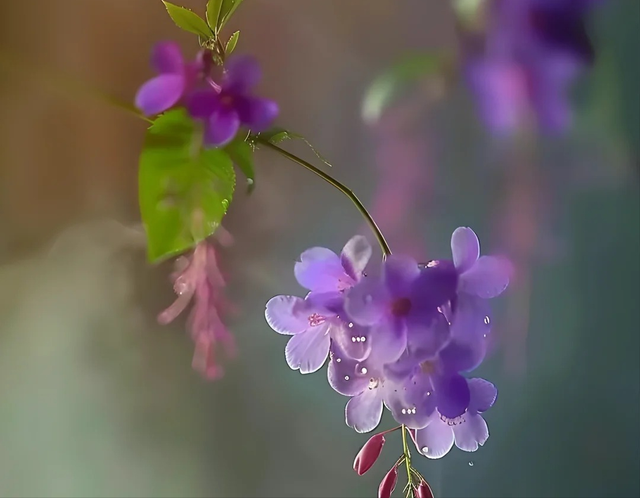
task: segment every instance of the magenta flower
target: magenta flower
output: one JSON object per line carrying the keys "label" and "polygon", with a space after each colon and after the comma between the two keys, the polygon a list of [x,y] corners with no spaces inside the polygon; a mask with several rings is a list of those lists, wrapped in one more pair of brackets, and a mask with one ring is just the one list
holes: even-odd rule
{"label": "magenta flower", "polygon": [[215,84],[212,80],[208,79],[209,87],[193,91],[187,99],[187,108],[193,117],[203,120],[205,124],[204,144],[212,146],[222,146],[233,140],[240,127],[244,126],[255,132],[263,131],[269,127],[279,112],[277,102],[251,95],[251,91],[261,78],[260,67],[252,57],[246,56],[233,56],[225,64],[225,71],[221,85]]}
{"label": "magenta flower", "polygon": [[174,42],[161,42],[155,46],[152,53],[151,62],[159,75],[145,82],[138,91],[135,98],[135,105],[146,115],[154,115],[165,111],[177,104],[193,87],[197,81],[198,73],[204,68],[200,56],[196,62],[185,62],[178,45]]}
{"label": "magenta flower", "polygon": [[440,458],[448,453],[454,444],[463,451],[473,452],[485,443],[489,436],[488,427],[481,414],[490,408],[495,402],[497,395],[497,391],[494,385],[484,379],[475,378],[467,380],[470,395],[470,400],[468,408],[463,414],[453,419],[442,416],[438,410],[434,410],[425,427],[415,431],[414,441],[419,452],[429,458],[435,459]]}
{"label": "magenta flower", "polygon": [[192,366],[207,379],[212,380],[220,378],[224,372],[217,360],[217,350],[221,345],[227,356],[235,356],[235,341],[222,321],[220,315],[220,310],[223,303],[222,289],[226,283],[219,271],[214,247],[206,242],[201,242],[196,247],[189,259],[181,257],[177,262],[178,269],[173,275],[174,289],[179,298],[158,316],[158,321],[163,324],[169,323],[185,310],[189,303],[193,300],[193,305],[188,321],[191,336],[195,343],[195,348]]}

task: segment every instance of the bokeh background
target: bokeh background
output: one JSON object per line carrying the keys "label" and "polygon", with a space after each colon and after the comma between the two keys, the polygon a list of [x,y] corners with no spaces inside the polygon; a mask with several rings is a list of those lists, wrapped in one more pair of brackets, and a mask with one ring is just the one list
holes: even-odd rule
{"label": "bokeh background", "polygon": [[[302,250],[319,244],[338,250],[354,232],[368,234],[358,213],[342,195],[307,172],[265,151],[258,154],[256,191],[249,197],[239,188],[225,224],[236,242],[221,255],[235,313],[228,319],[240,351],[221,382],[207,383],[190,369],[192,349],[183,318],[164,328],[156,323],[156,314],[173,300],[168,263],[152,267],[145,262],[137,208],[137,157],[145,130],[144,123],[81,92],[58,77],[82,81],[130,102],[139,84],[152,75],[147,62],[151,46],[160,39],[176,38],[188,52],[195,50],[192,37],[174,27],[159,0],[36,0],[2,2],[0,35],[0,496],[364,497],[374,495],[380,478],[401,451],[399,441],[389,440],[380,463],[363,478],[351,471],[353,457],[366,438],[351,431],[342,420],[345,399],[331,390],[322,372],[304,377],[287,369],[283,353],[285,339],[271,332],[263,318],[264,302],[277,293],[301,293],[293,277],[293,263]],[[453,451],[442,460],[417,462],[439,497],[640,497],[640,316],[640,213],[638,175],[640,152],[640,4],[635,0],[609,0],[589,23],[598,55],[595,67],[578,82],[572,95],[578,117],[572,130],[562,137],[497,142],[485,132],[462,85],[435,92],[429,84],[408,90],[375,125],[362,120],[362,99],[375,77],[410,52],[458,51],[450,2],[437,0],[247,0],[231,21],[242,33],[238,50],[259,56],[266,75],[260,92],[281,102],[280,124],[306,135],[334,164],[332,173],[352,187],[372,210],[393,248],[423,260],[447,256],[450,233],[460,224],[475,227],[486,251],[507,253],[518,266],[515,281],[496,306],[494,349],[478,373],[500,387],[499,401],[487,416],[492,438],[475,454]],[[205,0],[184,0],[183,4],[202,13]],[[299,154],[315,159],[301,144],[290,144]]]}

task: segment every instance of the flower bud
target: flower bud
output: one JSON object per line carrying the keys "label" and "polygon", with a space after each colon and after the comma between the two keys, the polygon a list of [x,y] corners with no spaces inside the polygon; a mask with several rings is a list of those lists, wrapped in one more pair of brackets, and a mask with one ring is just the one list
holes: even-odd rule
{"label": "flower bud", "polygon": [[392,493],[394,490],[397,482],[398,476],[397,468],[395,465],[385,476],[379,485],[378,498],[390,498]]}
{"label": "flower bud", "polygon": [[414,494],[415,498],[434,498],[433,492],[432,491],[429,485],[426,481],[423,480],[417,488]]}
{"label": "flower bud", "polygon": [[373,465],[380,455],[385,441],[384,435],[381,433],[373,436],[366,442],[356,456],[353,466],[355,472],[359,475],[365,474]]}

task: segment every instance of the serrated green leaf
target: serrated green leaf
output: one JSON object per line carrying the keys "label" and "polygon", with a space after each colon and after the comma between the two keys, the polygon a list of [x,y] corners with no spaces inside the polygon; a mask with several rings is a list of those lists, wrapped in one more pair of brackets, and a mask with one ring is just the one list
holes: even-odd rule
{"label": "serrated green leaf", "polygon": [[199,16],[190,10],[173,4],[163,0],[163,2],[170,16],[176,25],[182,29],[189,32],[200,36],[206,39],[211,38],[213,34],[212,30],[208,27],[207,23]]}
{"label": "serrated green leaf", "polygon": [[233,161],[247,178],[247,185],[249,194],[254,189],[255,183],[255,177],[253,155],[253,149],[249,143],[242,138],[237,137],[225,147],[225,150],[229,155]]}
{"label": "serrated green leaf", "polygon": [[238,42],[240,31],[235,31],[231,36],[227,42],[225,49],[225,52],[227,56],[231,54],[234,50]]}
{"label": "serrated green leaf", "polygon": [[217,28],[218,32],[221,30],[231,17],[235,11],[240,5],[244,0],[223,0],[222,7],[220,12],[220,16],[218,20],[218,26]]}
{"label": "serrated green leaf", "polygon": [[370,86],[365,95],[362,106],[362,115],[364,120],[368,122],[376,122],[389,105],[408,84],[421,78],[431,75],[441,74],[445,67],[443,58],[432,54],[418,54],[402,60],[377,77]]}
{"label": "serrated green leaf", "polygon": [[235,175],[231,158],[223,149],[202,150],[196,137],[198,133],[193,122],[184,109],[178,109],[161,115],[148,130],[139,163],[139,197],[141,216],[148,238],[148,260],[155,262],[187,250],[214,233],[227,211],[235,186]]}
{"label": "serrated green leaf", "polygon": [[223,2],[223,0],[208,0],[206,7],[206,20],[211,30],[217,33],[218,29],[217,28]]}
{"label": "serrated green leaf", "polygon": [[275,145],[285,140],[302,140],[314,153],[323,163],[332,168],[332,165],[324,157],[303,135],[285,129],[283,128],[275,127],[259,134],[260,138],[269,142]]}

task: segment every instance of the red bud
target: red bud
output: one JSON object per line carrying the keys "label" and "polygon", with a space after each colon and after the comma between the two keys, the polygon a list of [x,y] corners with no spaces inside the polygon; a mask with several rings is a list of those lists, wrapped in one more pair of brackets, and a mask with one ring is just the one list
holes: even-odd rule
{"label": "red bud", "polygon": [[432,491],[429,485],[426,481],[422,481],[416,490],[414,494],[415,498],[434,498],[433,492]]}
{"label": "red bud", "polygon": [[378,498],[390,498],[392,493],[394,490],[397,482],[398,476],[397,468],[395,465],[385,476],[379,485]]}
{"label": "red bud", "polygon": [[385,441],[384,435],[381,433],[373,436],[366,442],[356,456],[353,467],[355,472],[359,475],[365,474],[373,465],[380,455]]}

